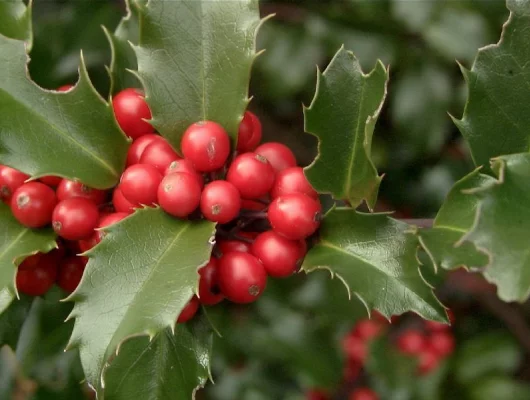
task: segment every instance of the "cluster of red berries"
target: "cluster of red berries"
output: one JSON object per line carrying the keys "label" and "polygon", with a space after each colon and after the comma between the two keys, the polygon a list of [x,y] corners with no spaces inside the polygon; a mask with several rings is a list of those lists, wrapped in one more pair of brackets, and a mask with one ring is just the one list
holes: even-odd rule
{"label": "cluster of red berries", "polygon": [[[229,137],[223,127],[213,121],[204,121],[191,124],[181,139],[182,159],[165,139],[158,135],[148,121],[151,117],[151,112],[141,92],[134,89],[127,89],[114,96],[113,107],[116,119],[121,128],[133,141],[127,155],[127,166],[117,187],[108,192],[90,188],[79,182],[49,176],[28,182],[29,176],[6,166],[0,167],[0,196],[9,204],[16,219],[26,227],[41,228],[50,224],[62,240],[76,243],[80,253],[87,251],[102,240],[101,229],[125,218],[137,208],[159,206],[173,217],[184,219],[205,219],[218,223],[214,256],[206,266],[200,269],[199,294],[190,301],[179,318],[180,323],[190,319],[198,309],[200,303],[213,306],[224,298],[236,303],[249,303],[256,300],[265,289],[267,277],[287,277],[297,270],[307,251],[306,239],[316,231],[320,223],[321,207],[317,193],[310,185],[290,149],[279,143],[260,144],[262,133],[261,123],[255,115],[247,111],[239,127],[237,148],[232,151]],[[70,86],[64,86],[59,91],[69,90]]]}

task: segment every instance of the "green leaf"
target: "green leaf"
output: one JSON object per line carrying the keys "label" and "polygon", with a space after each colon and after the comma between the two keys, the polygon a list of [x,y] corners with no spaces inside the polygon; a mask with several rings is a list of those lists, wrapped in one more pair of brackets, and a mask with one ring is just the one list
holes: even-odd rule
{"label": "green leaf", "polygon": [[526,400],[530,398],[530,384],[519,382],[512,378],[507,376],[498,376],[496,377],[491,377],[475,381],[469,390],[469,396],[470,400],[482,400],[486,399],[491,400],[504,400],[508,399],[513,400]]}
{"label": "green leaf", "polygon": [[27,43],[28,49],[31,49],[33,39],[31,15],[31,7],[24,4],[23,0],[4,0],[0,2],[0,34],[10,38],[24,41]]}
{"label": "green leaf", "polygon": [[29,229],[20,224],[13,216],[10,209],[7,205],[0,203],[0,299],[5,307],[16,294],[15,284],[16,266],[20,264],[25,257],[40,252],[46,253],[56,247],[55,238],[57,237],[51,228],[47,228],[36,230]]}
{"label": "green leaf", "polygon": [[139,28],[138,7],[129,5],[131,1],[142,4],[146,1],[138,0],[126,0],[127,15],[121,21],[114,33],[110,33],[106,28],[103,28],[110,43],[112,58],[109,70],[111,85],[110,91],[111,95],[116,93],[124,89],[134,87],[141,87],[140,83],[135,75],[127,70],[138,70],[136,55],[130,43],[138,44],[140,27]]}
{"label": "green leaf", "polygon": [[447,269],[453,269],[463,266],[470,268],[484,266],[489,262],[486,254],[477,250],[472,244],[467,242],[459,243],[462,238],[472,227],[479,201],[477,197],[467,194],[466,191],[490,184],[494,179],[489,176],[481,174],[477,169],[456,183],[450,191],[435,220],[432,229],[419,229],[418,234],[420,242],[431,258],[435,265]]}
{"label": "green leaf", "polygon": [[153,115],[152,123],[157,129],[176,149],[180,149],[180,140],[186,128],[197,121],[212,120],[222,125],[235,142],[240,122],[248,103],[248,88],[252,63],[255,57],[255,38],[260,23],[257,0],[212,1],[208,0],[150,0],[146,7],[140,7],[141,26],[140,45],[135,47],[138,63],[138,73],[146,92],[146,97]]}
{"label": "green leaf", "polygon": [[509,21],[504,27],[500,42],[496,45],[488,46],[480,50],[470,71],[462,68],[469,90],[468,100],[462,120],[453,120],[469,143],[474,161],[478,165],[488,164],[490,158],[501,155],[524,152],[530,150],[530,109],[528,105],[528,80],[530,60],[530,32],[527,28],[530,23],[530,1],[507,1],[511,13]]}
{"label": "green leaf", "polygon": [[473,194],[479,197],[480,201],[475,223],[471,230],[463,239],[471,242],[489,255],[489,263],[483,272],[488,281],[497,285],[499,297],[506,301],[525,301],[530,294],[530,264],[529,249],[527,237],[530,224],[530,209],[528,205],[530,201],[530,154],[526,153],[499,157],[492,161],[492,168],[497,177],[495,182],[487,186],[476,189]]}
{"label": "green leaf", "polygon": [[320,228],[320,241],[309,252],[305,259],[302,269],[308,273],[324,268],[343,282],[350,296],[354,293],[369,310],[376,309],[386,316],[397,315],[409,311],[413,311],[425,318],[436,320],[445,320],[444,308],[435,297],[430,286],[424,281],[419,271],[419,264],[416,258],[417,241],[413,235],[406,231],[410,228],[407,224],[394,220],[383,214],[362,214],[348,208],[337,208],[327,214]]}
{"label": "green leaf", "polygon": [[124,340],[133,336],[146,335],[152,338],[159,332],[175,325],[177,317],[196,290],[198,282],[198,269],[208,261],[212,249],[211,239],[215,231],[215,224],[205,221],[192,222],[176,219],[166,214],[160,209],[147,208],[136,211],[133,215],[109,228],[103,242],[88,253],[90,259],[79,287],[69,299],[76,302],[71,317],[77,318],[69,346],[79,347],[84,370],[88,381],[101,393],[103,371]]}
{"label": "green leaf", "polygon": [[212,333],[206,323],[194,320],[189,323],[176,325],[175,334],[168,328],[160,332],[151,340],[144,337],[131,339],[124,343],[118,355],[107,370],[105,376],[104,400],[128,400],[133,398],[150,399],[191,399],[197,388],[204,386],[210,375],[210,364],[212,341]]}
{"label": "green leaf", "polygon": [[0,123],[0,163],[16,168],[35,177],[47,175],[55,175],[79,180],[89,186],[100,189],[110,188],[117,183],[125,163],[128,142],[115,121],[111,107],[99,96],[91,84],[82,58],[81,61],[80,78],[75,88],[67,93],[52,92],[41,89],[30,80],[26,74],[27,56],[23,42],[0,36],[0,68],[3,72],[4,79],[0,80],[0,107],[4,113]]}
{"label": "green leaf", "polygon": [[19,301],[13,301],[10,305],[0,316],[0,347],[7,345],[14,349],[16,348],[21,329],[28,314],[32,303],[32,298],[28,296],[24,296]]}
{"label": "green leaf", "polygon": [[315,189],[321,193],[331,193],[336,199],[347,200],[355,207],[365,200],[371,209],[375,205],[378,189],[381,181],[371,157],[371,146],[374,129],[386,95],[386,87],[388,79],[388,72],[382,63],[378,62],[368,76],[363,73],[360,65],[354,54],[341,47],[323,74],[319,72],[315,96],[309,108],[305,108],[305,131],[319,138],[319,152],[316,159],[304,172]]}
{"label": "green leaf", "polygon": [[504,332],[493,332],[470,339],[459,346],[455,360],[454,372],[457,379],[463,384],[470,384],[487,375],[512,375],[519,368],[523,355],[517,342],[508,334]]}

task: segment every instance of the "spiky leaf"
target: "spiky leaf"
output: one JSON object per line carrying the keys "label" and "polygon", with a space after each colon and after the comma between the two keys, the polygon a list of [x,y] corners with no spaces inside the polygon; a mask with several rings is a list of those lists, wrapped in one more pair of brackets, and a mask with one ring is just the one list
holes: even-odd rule
{"label": "spiky leaf", "polygon": [[497,177],[496,181],[489,185],[480,187],[473,192],[480,200],[475,223],[464,239],[473,243],[480,249],[487,253],[489,257],[489,262],[484,272],[486,279],[497,285],[499,297],[506,301],[525,301],[530,294],[530,252],[527,240],[530,222],[530,153],[525,153],[499,157],[492,161],[492,168]]}
{"label": "spiky leaf", "polygon": [[135,6],[131,6],[131,2],[136,3],[144,4],[146,0],[126,0],[127,15],[121,21],[114,33],[109,32],[105,27],[104,29],[110,44],[112,57],[109,73],[111,81],[111,87],[110,91],[111,95],[124,89],[134,87],[140,87],[140,83],[136,77],[129,70],[137,70],[137,62],[136,55],[130,43],[138,44],[139,40],[139,27],[138,8]]}
{"label": "spiky leaf", "polygon": [[530,150],[530,115],[528,103],[528,95],[530,75],[530,32],[527,28],[530,23],[530,1],[507,0],[507,4],[511,14],[508,22],[504,27],[500,42],[496,45],[488,46],[480,50],[470,71],[462,68],[469,90],[469,95],[462,120],[453,120],[469,143],[474,160],[477,165],[487,165],[491,157],[501,155],[524,152]]}
{"label": "spiky leaf", "polygon": [[75,88],[67,93],[60,93],[43,90],[31,81],[26,74],[26,64],[28,59],[23,42],[0,36],[0,69],[4,75],[0,83],[0,108],[4,112],[0,122],[0,163],[8,165],[36,177],[47,175],[56,175],[80,180],[89,186],[102,189],[114,186],[117,182],[124,166],[128,144],[127,140],[115,122],[111,108],[97,93],[91,84],[83,61],[81,59],[80,78]]}
{"label": "spiky leaf", "polygon": [[413,235],[406,232],[410,228],[407,224],[394,220],[383,214],[361,214],[349,208],[336,208],[327,214],[320,228],[320,240],[309,252],[305,259],[302,269],[308,273],[323,268],[341,280],[349,294],[357,296],[369,310],[376,309],[387,316],[401,314],[407,311],[414,311],[425,318],[436,320],[444,320],[444,309],[433,294],[432,289],[422,278],[416,256],[417,243]]}
{"label": "spiky leaf", "polygon": [[257,0],[235,0],[231,1],[213,0],[152,0],[140,10],[141,25],[140,45],[135,47],[138,63],[138,71],[146,92],[146,98],[152,110],[154,127],[176,148],[180,148],[180,140],[186,128],[193,123],[203,120],[211,120],[221,124],[235,141],[237,137],[238,127],[248,103],[248,88],[252,63],[255,57],[255,37],[260,23]]}
{"label": "spiky leaf", "polygon": [[0,202],[0,294],[1,310],[7,307],[16,294],[15,283],[16,268],[27,256],[41,252],[45,253],[56,247],[55,239],[57,237],[51,228],[47,228],[36,230],[29,229],[20,224],[13,216],[9,207]]}
{"label": "spiky leaf", "polygon": [[168,328],[158,333],[151,341],[144,337],[131,339],[124,343],[118,355],[107,370],[105,378],[106,384],[104,400],[128,400],[132,398],[153,399],[191,399],[196,389],[205,385],[210,375],[210,364],[212,340],[212,332],[204,321],[195,321],[185,324],[178,324],[174,333]]}
{"label": "spiky leaf", "polygon": [[373,70],[368,75],[364,74],[358,61],[352,53],[341,48],[324,72],[318,75],[317,89],[312,104],[305,111],[305,130],[319,138],[319,151],[316,159],[304,172],[315,189],[321,193],[331,193],[335,198],[349,201],[354,206],[358,206],[364,199],[372,209],[374,207],[381,179],[371,158],[371,143],[376,122],[386,95],[386,87],[388,79],[388,72],[382,63],[378,62]]}
{"label": "spiky leaf", "polygon": [[487,256],[478,250],[469,242],[460,243],[460,239],[469,231],[473,224],[479,199],[465,191],[490,184],[494,179],[489,176],[483,174],[477,169],[456,183],[448,195],[435,220],[432,229],[420,230],[418,234],[421,243],[430,256],[435,265],[447,269],[452,269],[464,266],[469,268],[485,266],[488,261]]}
{"label": "spiky leaf", "polygon": [[10,38],[26,41],[28,48],[31,48],[33,39],[31,15],[31,7],[24,4],[23,0],[5,0],[0,2],[0,34]]}
{"label": "spiky leaf", "polygon": [[198,279],[197,269],[208,261],[212,246],[211,241],[215,228],[214,224],[206,221],[191,222],[170,217],[160,209],[141,209],[128,218],[110,227],[102,243],[89,253],[90,260],[80,285],[70,298],[76,302],[71,316],[76,318],[70,346],[79,346],[83,365],[88,381],[100,391],[102,387],[101,376],[110,358],[114,356],[121,343],[132,336],[144,335],[153,336],[169,327],[174,327],[177,317],[196,290]]}

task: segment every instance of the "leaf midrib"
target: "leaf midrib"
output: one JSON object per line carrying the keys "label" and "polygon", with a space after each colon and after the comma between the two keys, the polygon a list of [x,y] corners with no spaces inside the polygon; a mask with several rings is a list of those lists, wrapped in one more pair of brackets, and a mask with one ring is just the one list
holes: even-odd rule
{"label": "leaf midrib", "polygon": [[[19,100],[13,95],[3,88],[0,88],[0,91],[4,93],[14,101],[30,112],[30,113],[38,118],[38,120],[43,121],[45,125],[49,126],[52,130],[56,132],[62,137],[78,146],[81,150],[90,156],[112,174],[112,176],[117,177],[119,176],[118,172],[109,164],[104,160],[99,157],[72,137],[65,133],[54,124],[52,124],[49,120],[39,113],[34,110],[30,107],[24,102]],[[55,98],[56,102],[58,104],[58,98]]]}
{"label": "leaf midrib", "polygon": [[[428,305],[430,308],[434,308],[419,295],[402,282],[399,278],[391,276],[383,270],[372,263],[356,254],[350,253],[326,240],[321,240],[319,244],[325,247],[327,247],[333,250],[347,255],[350,257],[357,259],[378,271],[389,278],[393,279],[398,282],[400,282],[402,287],[406,288],[407,291],[411,293],[423,303]],[[333,273],[337,275],[342,277],[342,274],[338,273],[330,267],[328,267]],[[351,289],[348,284],[348,289],[351,293]],[[348,282],[342,278],[343,282]]]}

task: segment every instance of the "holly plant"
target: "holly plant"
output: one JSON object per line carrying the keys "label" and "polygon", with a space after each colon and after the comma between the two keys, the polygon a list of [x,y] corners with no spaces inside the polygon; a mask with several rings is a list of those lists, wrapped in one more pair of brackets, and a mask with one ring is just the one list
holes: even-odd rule
{"label": "holly plant", "polygon": [[[33,50],[32,2],[11,0],[0,2],[0,203],[0,385],[1,398],[130,399],[192,399],[214,390],[212,367],[254,352],[292,373],[303,371],[301,381],[316,387],[305,398],[327,398],[340,381],[340,357],[330,350],[336,338],[321,326],[337,326],[335,315],[356,316],[358,323],[339,338],[350,381],[355,381],[349,399],[432,398],[425,380],[413,393],[396,397],[403,383],[428,375],[431,382],[444,379],[429,375],[453,354],[455,345],[447,307],[435,296],[436,273],[464,267],[472,275],[482,274],[503,302],[524,302],[530,296],[530,260],[528,242],[530,227],[530,114],[528,108],[530,73],[530,0],[507,0],[510,15],[498,43],[480,49],[471,68],[460,65],[469,92],[462,118],[451,117],[468,144],[476,168],[454,185],[434,220],[402,220],[387,212],[377,212],[379,187],[385,179],[371,153],[376,125],[391,90],[389,66],[379,60],[368,72],[348,47],[340,46],[324,70],[318,70],[313,101],[298,112],[305,120],[305,131],[296,133],[319,143],[313,161],[302,166],[287,143],[264,141],[266,126],[253,111],[249,85],[254,62],[269,55],[257,50],[256,39],[270,17],[260,18],[258,0],[128,0],[126,13],[116,29],[103,28],[113,56],[107,67],[111,89],[96,91],[87,67],[88,56],[81,52],[77,82],[47,90],[36,84],[28,74],[29,53]],[[266,398],[300,398],[288,384]],[[370,381],[367,373],[392,368],[399,358],[404,366]],[[253,319],[252,327],[267,326],[278,336],[254,332],[244,320]],[[324,303],[311,303],[311,295],[326,289]],[[264,376],[273,372],[250,365],[251,374]],[[510,387],[513,393],[528,394],[527,387]],[[246,312],[251,302],[258,311],[251,317]],[[234,393],[226,398],[259,398]],[[459,382],[465,387],[478,373]],[[223,377],[216,385],[230,386]],[[505,344],[505,337],[489,340]]]}

